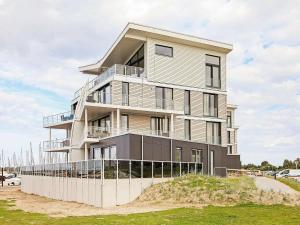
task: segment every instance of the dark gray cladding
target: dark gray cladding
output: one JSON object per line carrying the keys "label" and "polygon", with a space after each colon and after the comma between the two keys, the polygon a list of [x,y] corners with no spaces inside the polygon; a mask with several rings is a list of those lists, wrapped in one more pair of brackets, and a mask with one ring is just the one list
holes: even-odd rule
{"label": "dark gray cladding", "polygon": [[[171,161],[175,156],[175,151],[176,147],[182,147],[182,162],[191,162],[192,158],[191,149],[198,149],[202,150],[203,164],[203,171],[206,175],[208,172],[208,151],[214,151],[214,160],[215,174],[222,176],[226,175],[226,169],[241,169],[240,156],[238,155],[227,155],[227,148],[222,146],[210,145],[195,142],[178,140],[160,137],[146,136],[137,135],[133,134],[126,134],[101,140],[98,144],[91,145],[91,148],[96,147],[104,147],[109,146],[116,145],[117,149],[117,159],[123,159],[142,160],[142,149],[143,149],[143,160],[167,161]],[[172,158],[171,155],[171,145],[172,147]],[[142,139],[144,144],[142,148]]]}

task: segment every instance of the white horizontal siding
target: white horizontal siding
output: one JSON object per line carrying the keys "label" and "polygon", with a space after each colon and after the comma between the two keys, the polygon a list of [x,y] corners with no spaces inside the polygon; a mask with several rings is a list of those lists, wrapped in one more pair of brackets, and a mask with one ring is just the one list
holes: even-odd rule
{"label": "white horizontal siding", "polygon": [[[151,81],[181,85],[200,88],[205,88],[205,54],[210,54],[215,55],[221,57],[221,90],[225,90],[226,86],[226,55],[222,53],[219,53],[207,50],[185,45],[175,43],[171,42],[167,42],[148,38],[147,41],[147,71],[148,79]],[[155,44],[165,45],[168,46],[173,47],[173,57],[160,56],[155,54]]]}

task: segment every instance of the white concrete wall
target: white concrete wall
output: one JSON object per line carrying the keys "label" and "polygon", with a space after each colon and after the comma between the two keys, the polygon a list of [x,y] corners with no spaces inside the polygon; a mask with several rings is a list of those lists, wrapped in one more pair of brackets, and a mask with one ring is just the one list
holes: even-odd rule
{"label": "white concrete wall", "polygon": [[73,201],[104,208],[112,207],[129,203],[137,198],[144,190],[146,188],[154,184],[167,181],[173,178],[146,178],[124,179],[107,179],[103,180],[103,185],[101,179],[72,178],[66,177],[35,176],[26,175],[22,175],[21,188],[21,192],[43,196],[54,199],[66,201]]}

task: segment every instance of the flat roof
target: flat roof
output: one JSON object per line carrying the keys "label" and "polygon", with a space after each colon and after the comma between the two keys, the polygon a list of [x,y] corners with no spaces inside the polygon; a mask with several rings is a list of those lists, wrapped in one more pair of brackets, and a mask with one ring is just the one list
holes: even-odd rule
{"label": "flat roof", "polygon": [[104,56],[96,63],[79,67],[79,70],[84,73],[89,73],[89,71],[101,68],[102,66],[117,46],[121,49],[120,45],[124,45],[129,44],[121,41],[125,38],[130,38],[135,39],[139,41],[146,41],[146,37],[148,37],[161,40],[174,42],[206,49],[211,50],[222,52],[226,54],[233,50],[233,45],[226,43],[203,38],[187,34],[184,34],[167,30],[139,24],[135,23],[128,23],[127,25]]}

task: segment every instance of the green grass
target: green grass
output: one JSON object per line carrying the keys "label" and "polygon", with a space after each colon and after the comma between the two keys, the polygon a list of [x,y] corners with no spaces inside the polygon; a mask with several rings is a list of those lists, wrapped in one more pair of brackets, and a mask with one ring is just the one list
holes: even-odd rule
{"label": "green grass", "polygon": [[41,224],[70,224],[74,225],[79,224],[106,224],[104,225],[119,224],[125,225],[130,224],[140,224],[144,225],[153,224],[187,224],[210,225],[214,224],[221,225],[231,225],[229,224],[240,225],[257,224],[264,225],[295,224],[299,224],[300,220],[300,206],[295,207],[280,205],[263,205],[247,204],[228,207],[221,207],[209,206],[202,209],[190,208],[182,208],[158,212],[137,214],[123,215],[96,216],[80,217],[51,218],[46,215],[34,213],[29,213],[19,210],[13,210],[8,208],[13,205],[13,202],[4,201],[0,201],[0,224],[4,225]]}
{"label": "green grass", "polygon": [[255,184],[252,178],[246,177],[235,177],[223,178],[210,176],[188,175],[179,178],[175,178],[174,180],[167,182],[154,185],[147,189],[139,198],[140,201],[151,201],[164,202],[166,201],[180,203],[209,204],[225,204],[248,203],[252,200],[256,190]]}
{"label": "green grass", "polygon": [[292,179],[288,178],[278,178],[277,180],[287,185],[293,189],[300,192],[300,183]]}

